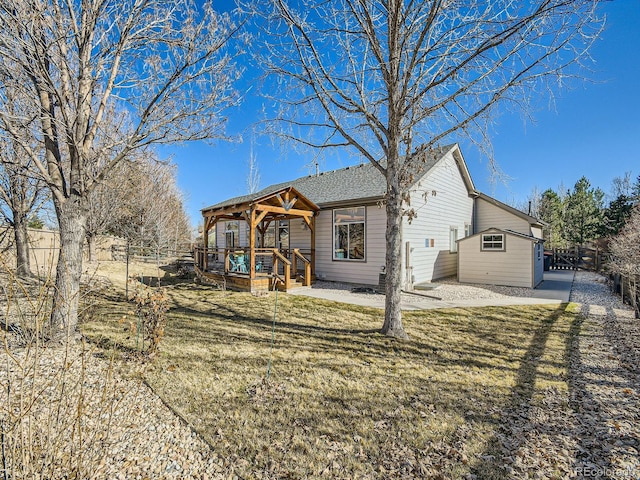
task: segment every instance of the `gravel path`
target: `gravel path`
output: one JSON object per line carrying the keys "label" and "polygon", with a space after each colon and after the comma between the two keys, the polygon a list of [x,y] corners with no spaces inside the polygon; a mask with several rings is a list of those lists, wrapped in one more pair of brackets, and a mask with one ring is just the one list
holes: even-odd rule
{"label": "gravel path", "polygon": [[[480,285],[460,284],[454,276],[436,281],[436,289],[419,291],[420,293],[436,297],[444,301],[451,301],[475,298],[488,299],[498,299],[510,297],[530,297],[535,291],[529,288],[512,287],[489,285]],[[351,291],[354,285],[345,283],[324,281],[316,281],[311,289],[328,290],[338,290],[342,294],[362,298],[369,298],[374,292],[364,293],[359,293]],[[403,300],[412,301],[419,299],[416,295],[408,294],[403,294]],[[378,295],[383,295],[383,292],[379,292]]]}
{"label": "gravel path", "polygon": [[[603,478],[640,478],[639,442],[640,434],[640,372],[637,367],[640,356],[640,321],[633,319],[633,312],[610,294],[601,276],[579,272],[575,278],[571,301],[580,303],[587,320],[577,322],[572,328],[577,335],[570,346],[569,399],[565,393],[548,391],[538,406],[530,405],[512,413],[511,423],[506,421],[499,437],[504,453],[503,462],[512,478],[580,478],[599,475]],[[79,343],[65,361],[66,368],[59,368],[64,351],[52,348],[42,350],[38,358],[29,357],[26,351],[18,352],[12,359],[0,349],[0,416],[8,419],[7,379],[13,379],[11,394],[14,400],[20,396],[19,384],[15,380],[24,366],[30,362],[38,364],[46,386],[39,394],[45,400],[34,416],[46,420],[64,382],[67,393],[82,388],[85,396],[83,424],[104,433],[84,442],[85,456],[99,466],[84,478],[142,479],[204,479],[227,478],[228,465],[215,451],[186,425],[140,380],[140,373],[122,369],[117,363],[112,366],[95,352],[87,351],[82,358]],[[530,289],[479,288],[444,282],[437,295],[457,300],[466,295],[522,295]],[[68,413],[72,418],[78,404],[68,404]],[[91,398],[90,391],[105,395]],[[64,379],[54,372],[66,371]]]}
{"label": "gravel path", "polygon": [[[425,290],[416,290],[412,293],[401,293],[402,310],[417,310],[439,308],[469,307],[478,306],[539,303],[540,291],[535,289],[503,286],[461,284],[454,278],[447,278],[436,282],[436,288]],[[339,282],[316,281],[312,287],[302,288],[292,290],[288,293],[292,295],[301,295],[364,306],[378,308],[384,308],[385,298],[384,293],[375,288]],[[555,299],[549,303],[556,303]]]}
{"label": "gravel path", "polygon": [[637,366],[640,350],[640,321],[634,318],[634,312],[611,294],[604,278],[594,273],[578,272],[575,277],[570,300],[579,304],[583,315],[571,326],[572,340],[568,343],[569,359],[569,394],[552,390],[545,391],[541,400],[534,405],[527,403],[503,417],[500,439],[504,455],[502,460],[513,478],[589,478],[640,479],[640,371]]}

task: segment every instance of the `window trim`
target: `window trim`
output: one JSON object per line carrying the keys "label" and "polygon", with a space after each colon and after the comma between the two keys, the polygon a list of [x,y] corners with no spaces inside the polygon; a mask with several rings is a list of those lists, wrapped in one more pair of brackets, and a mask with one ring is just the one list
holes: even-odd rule
{"label": "window trim", "polygon": [[[353,262],[366,263],[367,259],[367,208],[364,204],[359,206],[355,206],[341,207],[332,209],[332,261],[341,262]],[[362,208],[364,213],[362,221],[342,222],[338,225],[342,225],[363,224],[363,241],[364,247],[363,258],[359,259],[353,258],[342,258],[336,257],[336,224],[336,213],[338,210],[353,209],[357,209]]]}
{"label": "window trim", "polygon": [[[497,252],[502,252],[506,251],[506,237],[504,233],[482,233],[481,236],[481,242],[480,246],[482,251]],[[488,247],[484,244],[496,244],[499,243],[502,245],[499,247]],[[500,237],[500,240],[496,240],[495,238],[487,240],[486,237]]]}
{"label": "window trim", "polygon": [[[453,254],[458,253],[458,244],[457,244],[459,228],[458,226],[450,226],[449,231],[449,253]],[[455,231],[455,237],[454,239],[452,235]]]}

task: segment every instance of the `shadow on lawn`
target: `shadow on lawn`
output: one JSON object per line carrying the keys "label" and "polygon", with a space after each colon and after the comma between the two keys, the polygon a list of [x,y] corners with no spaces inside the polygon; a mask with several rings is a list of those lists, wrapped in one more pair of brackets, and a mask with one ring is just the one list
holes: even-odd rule
{"label": "shadow on lawn", "polygon": [[[535,383],[543,374],[539,369],[550,336],[558,319],[564,312],[564,306],[556,310],[540,309],[543,322],[537,323],[531,313],[524,315],[516,308],[502,308],[499,312],[480,315],[473,309],[461,315],[460,310],[418,313],[405,316],[409,329],[415,326],[415,334],[409,343],[380,335],[378,328],[367,328],[374,321],[383,324],[380,312],[372,310],[361,317],[362,309],[314,301],[308,306],[301,300],[284,298],[278,310],[275,344],[287,354],[302,349],[318,352],[310,361],[311,369],[336,370],[348,380],[360,377],[370,364],[385,369],[377,386],[390,394],[380,398],[374,409],[378,413],[379,429],[371,434],[374,443],[399,442],[398,451],[406,447],[421,459],[432,459],[433,441],[425,446],[403,445],[397,433],[403,431],[402,422],[383,412],[406,411],[411,424],[420,425],[422,420],[418,412],[430,417],[432,411],[440,418],[462,418],[462,428],[498,428],[497,423],[524,421],[516,415],[527,414],[535,391]],[[234,346],[226,350],[230,362],[243,362],[238,374],[245,377],[247,371],[262,371],[271,339],[274,308],[274,297],[256,298],[223,292],[208,298],[196,291],[188,298],[175,296],[166,340],[171,342],[171,362],[176,365],[198,355],[209,370],[225,367],[220,357],[211,354],[221,345]],[[371,423],[371,393],[353,389],[363,397],[354,396],[349,383],[330,394],[311,394],[304,387],[296,395],[294,405],[307,405],[306,400],[320,398],[323,415],[330,414],[342,430],[329,433],[348,443],[350,425]],[[484,460],[473,468],[480,478],[505,478],[502,458],[490,457],[501,450],[497,434],[486,448]],[[505,399],[504,391],[509,387],[492,387],[476,375],[475,367],[515,381],[512,396]],[[243,412],[255,407],[245,394],[223,397],[221,410]],[[298,410],[285,402],[275,402],[270,409],[291,408],[299,418],[307,418],[303,407]],[[465,434],[455,432],[441,441],[448,446],[465,441]],[[506,402],[505,417],[499,419],[489,413],[491,406]],[[309,432],[303,431],[293,422],[287,431],[292,437],[308,438]],[[499,328],[503,325],[517,325],[520,320],[529,320],[518,332]],[[181,346],[189,342],[197,344],[197,348],[181,353]],[[244,355],[242,343],[255,347],[251,355]],[[327,432],[308,427],[319,438]],[[404,380],[415,382],[404,393]],[[525,354],[518,355],[529,340]],[[396,361],[401,365],[398,371],[393,370]],[[462,460],[456,457],[451,462],[462,464]],[[309,424],[319,423],[310,416]],[[458,335],[465,343],[455,342]],[[349,324],[340,323],[350,317]]]}
{"label": "shadow on lawn", "polygon": [[[632,391],[637,387],[639,377],[634,366],[629,370],[620,354],[628,351],[624,344],[626,338],[619,329],[620,320],[611,307],[607,307],[607,314],[600,319],[603,332],[590,338],[588,348],[602,349],[602,344],[611,344],[614,355],[607,355],[609,362],[602,365],[585,365],[580,348],[581,341],[587,341],[587,335],[580,336],[585,318],[601,316],[589,312],[589,305],[583,305],[581,313],[571,325],[571,334],[567,340],[566,350],[569,367],[569,381],[570,405],[574,412],[578,421],[575,427],[574,436],[580,446],[573,464],[574,473],[599,473],[599,478],[617,478],[617,475],[630,475],[631,472],[622,471],[612,462],[614,449],[605,448],[606,444],[627,445],[638,447],[638,439],[623,433],[624,429],[611,428],[612,419],[610,411],[625,411],[625,400],[620,401],[618,397],[605,396],[601,399],[591,392],[603,386],[623,391]],[[612,381],[617,377],[618,382]]]}
{"label": "shadow on lawn", "polygon": [[[472,467],[471,472],[480,478],[489,479],[510,478],[508,471],[513,458],[510,456],[503,458],[503,444],[516,444],[525,440],[526,434],[520,426],[524,427],[529,421],[529,412],[532,406],[532,401],[542,359],[544,355],[549,337],[559,318],[566,312],[567,304],[561,304],[551,315],[544,319],[539,327],[535,332],[521,361],[511,393],[511,400],[505,407],[499,422],[500,433],[506,433],[506,435],[496,435],[488,441],[484,453],[480,455],[480,461]],[[522,431],[523,438],[509,438],[509,432]],[[569,370],[569,359],[565,357],[565,367]],[[576,333],[572,331],[570,335]]]}
{"label": "shadow on lawn", "polygon": [[[337,348],[343,353],[373,357],[388,357],[399,355],[435,365],[483,369],[495,369],[497,360],[504,375],[510,375],[514,369],[508,365],[511,359],[508,353],[515,346],[508,341],[494,336],[487,338],[488,333],[480,331],[467,322],[466,327],[460,327],[460,335],[474,335],[481,340],[463,348],[448,344],[443,346],[448,340],[412,337],[408,342],[383,336],[378,328],[344,328],[300,322],[276,320],[275,329],[276,347],[282,349],[298,348],[302,344],[306,348],[325,352]],[[172,328],[179,337],[191,336],[204,344],[248,342],[265,346],[271,342],[271,331],[273,327],[273,317],[245,313],[242,306],[234,307],[230,302],[211,304],[212,310],[204,311],[189,307],[183,303],[176,302],[177,306],[171,312],[186,317],[184,321],[174,320]],[[207,318],[214,314],[220,328],[211,329]],[[514,309],[509,315],[514,322],[518,320],[518,309]],[[443,316],[456,313],[443,310],[438,313]],[[286,317],[290,312],[284,311],[279,316]],[[200,318],[202,322],[192,322],[193,318]],[[288,309],[295,310],[296,305],[289,305]],[[527,358],[533,354],[528,351]],[[502,348],[494,347],[498,343]],[[338,309],[345,309],[342,304]]]}

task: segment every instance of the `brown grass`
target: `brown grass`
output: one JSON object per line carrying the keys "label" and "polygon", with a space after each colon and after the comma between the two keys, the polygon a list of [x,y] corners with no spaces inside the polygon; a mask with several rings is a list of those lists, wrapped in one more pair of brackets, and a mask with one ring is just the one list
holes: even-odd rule
{"label": "brown grass", "polygon": [[[376,333],[382,323],[382,311],[278,293],[276,322],[271,343],[276,294],[258,298],[246,293],[221,292],[189,283],[177,283],[168,289],[172,304],[159,358],[145,376],[156,393],[199,431],[227,463],[227,470],[244,478],[460,478],[472,472],[483,478],[507,478],[500,466],[497,440],[502,419],[521,404],[534,405],[547,387],[566,391],[566,341],[575,313],[564,305],[436,310],[405,314],[404,322],[411,341],[397,341]],[[82,327],[89,336],[126,349],[135,348],[135,340],[117,320],[132,307],[114,297],[105,298],[96,318]]]}

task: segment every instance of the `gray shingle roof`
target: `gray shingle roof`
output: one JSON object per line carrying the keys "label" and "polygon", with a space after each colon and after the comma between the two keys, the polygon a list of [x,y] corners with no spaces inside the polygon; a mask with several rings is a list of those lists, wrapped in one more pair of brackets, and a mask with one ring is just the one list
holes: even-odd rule
{"label": "gray shingle roof", "polygon": [[[341,169],[303,177],[290,181],[268,186],[257,193],[232,198],[208,207],[202,210],[216,209],[257,199],[291,186],[311,201],[320,207],[324,206],[361,200],[381,199],[386,191],[386,181],[382,174],[370,163],[366,163]],[[437,148],[434,153],[418,166],[414,176],[415,183],[430,170],[454,145],[449,145],[444,147]]]}

